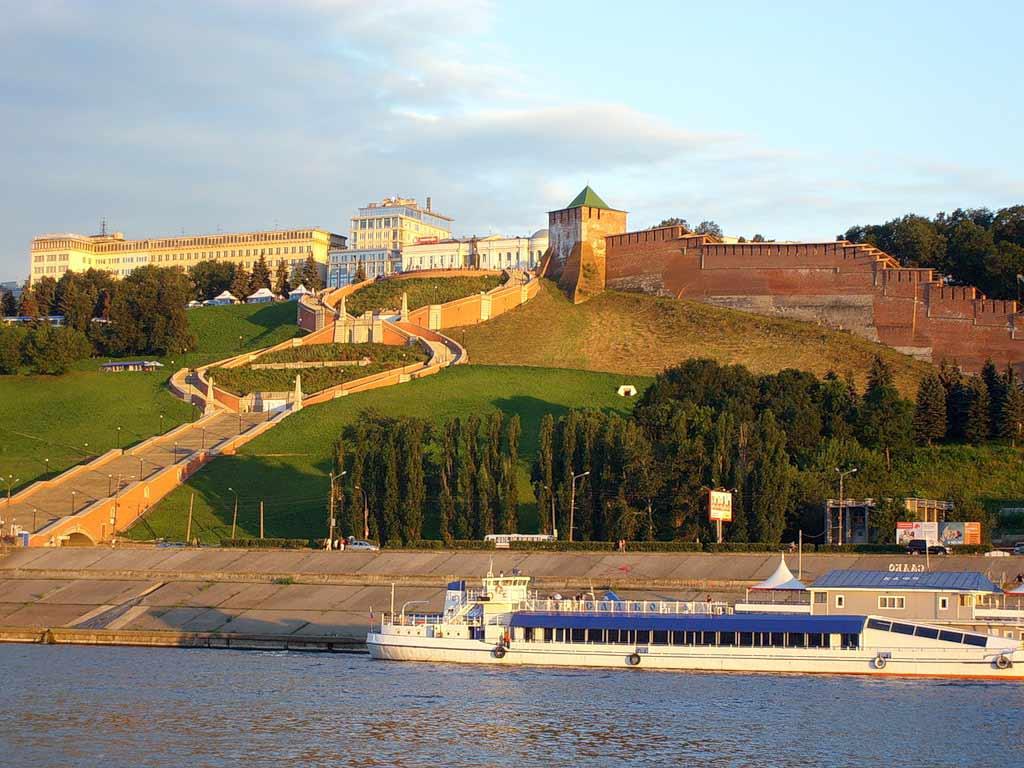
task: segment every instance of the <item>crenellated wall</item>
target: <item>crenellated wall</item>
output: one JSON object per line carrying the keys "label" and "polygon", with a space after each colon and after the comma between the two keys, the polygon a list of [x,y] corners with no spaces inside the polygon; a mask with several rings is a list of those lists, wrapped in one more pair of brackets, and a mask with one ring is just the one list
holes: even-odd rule
{"label": "crenellated wall", "polygon": [[845,329],[928,360],[952,359],[968,370],[978,370],[989,356],[1000,365],[1010,363],[1024,370],[1024,317],[1016,301],[989,300],[972,287],[948,286],[939,281],[931,269],[901,267],[891,256],[870,245],[842,241],[814,243],[720,243],[704,236],[688,234],[678,226],[607,236],[606,240],[606,287],[691,299],[751,312],[794,317]]}

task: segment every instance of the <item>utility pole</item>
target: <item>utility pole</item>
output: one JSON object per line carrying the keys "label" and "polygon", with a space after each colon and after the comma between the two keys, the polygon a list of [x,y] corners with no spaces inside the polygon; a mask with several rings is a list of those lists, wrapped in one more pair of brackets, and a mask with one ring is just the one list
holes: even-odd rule
{"label": "utility pole", "polygon": [[188,514],[186,536],[186,545],[191,544],[191,533],[193,514],[194,496],[194,492],[190,494],[190,498]]}
{"label": "utility pole", "polygon": [[261,499],[259,509],[259,536],[261,540],[264,539],[264,503]]}
{"label": "utility pole", "polygon": [[845,513],[844,482],[845,476],[856,473],[859,470],[855,467],[848,470],[843,471],[836,467],[835,470],[839,475],[839,541],[837,542],[840,546],[844,544],[845,534]]}
{"label": "utility pole", "polygon": [[803,533],[801,528],[799,531],[798,539],[799,543],[798,548],[798,580],[802,580],[802,543]]}
{"label": "utility pole", "polygon": [[234,505],[232,522],[231,539],[234,540],[236,536],[236,531],[238,511],[238,494],[233,488],[229,487],[228,490],[234,494]]}
{"label": "utility pole", "polygon": [[334,504],[335,498],[334,474],[332,470],[330,474],[329,516],[328,525],[329,532],[328,539],[328,549],[332,549],[334,537],[335,523]]}
{"label": "utility pole", "polygon": [[576,489],[576,481],[581,478],[588,476],[590,472],[589,470],[577,475],[573,475],[572,482],[572,486],[569,524],[568,539],[569,543],[573,541],[574,525],[574,513]]}

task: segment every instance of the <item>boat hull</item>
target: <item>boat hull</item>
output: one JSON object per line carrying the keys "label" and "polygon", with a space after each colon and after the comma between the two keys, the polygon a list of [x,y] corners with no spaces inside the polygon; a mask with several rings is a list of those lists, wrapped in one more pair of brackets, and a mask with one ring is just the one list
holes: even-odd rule
{"label": "boat hull", "polygon": [[[1024,680],[1024,665],[999,669],[996,663],[997,654],[981,649],[974,653],[933,651],[923,654],[919,648],[908,649],[906,655],[894,648],[849,650],[785,648],[766,653],[748,647],[654,646],[643,648],[619,645],[514,642],[502,652],[493,644],[478,640],[415,637],[370,633],[366,640],[371,658],[383,660],[526,666],[615,668],[677,671],[798,674],[832,674],[901,677],[961,678],[1014,681]],[[879,653],[889,654],[883,663],[879,662]]]}

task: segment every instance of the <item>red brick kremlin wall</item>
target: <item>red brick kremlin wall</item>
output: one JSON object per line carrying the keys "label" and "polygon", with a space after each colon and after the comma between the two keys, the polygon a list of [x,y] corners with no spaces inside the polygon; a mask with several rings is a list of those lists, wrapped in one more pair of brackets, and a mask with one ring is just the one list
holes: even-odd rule
{"label": "red brick kremlin wall", "polygon": [[978,370],[988,356],[1001,365],[1011,363],[1024,371],[1024,317],[1016,301],[989,300],[973,288],[942,285],[930,269],[902,268],[892,257],[871,246],[844,242],[723,244],[704,236],[690,235],[677,226],[607,236],[605,251],[606,286],[610,288],[692,299],[758,313],[791,316],[849,330],[928,360],[952,359],[968,370]]}

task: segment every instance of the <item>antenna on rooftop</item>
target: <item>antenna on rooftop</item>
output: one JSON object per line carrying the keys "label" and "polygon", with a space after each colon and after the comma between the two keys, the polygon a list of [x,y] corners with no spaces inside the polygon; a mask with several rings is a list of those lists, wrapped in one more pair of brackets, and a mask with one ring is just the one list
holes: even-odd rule
{"label": "antenna on rooftop", "polygon": [[101,218],[101,235],[104,236],[106,235],[107,227],[107,221],[105,216]]}

